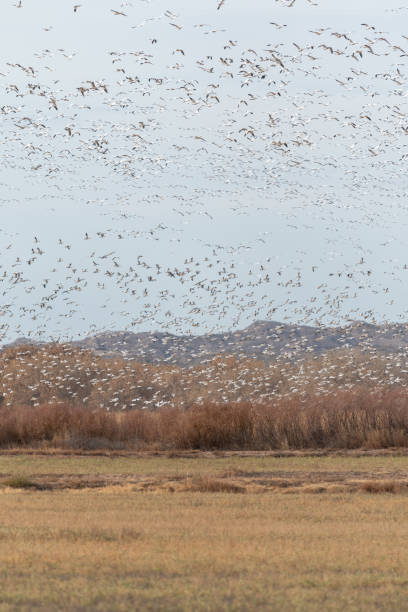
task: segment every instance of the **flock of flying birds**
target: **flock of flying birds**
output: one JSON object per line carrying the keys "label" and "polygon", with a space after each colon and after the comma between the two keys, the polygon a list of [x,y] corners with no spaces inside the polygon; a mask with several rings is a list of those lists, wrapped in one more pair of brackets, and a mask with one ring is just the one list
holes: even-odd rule
{"label": "flock of flying birds", "polygon": [[136,0],[119,4],[63,1],[56,7],[46,0],[36,8],[30,0],[19,0],[8,7],[9,23],[2,24],[16,40],[27,39],[12,56],[1,51],[0,96],[2,167],[0,171],[2,223],[0,233],[0,343],[6,344],[21,335],[39,341],[68,341],[107,330],[166,331],[179,334],[199,334],[243,327],[258,319],[331,326],[358,320],[369,322],[407,321],[406,294],[408,263],[405,253],[408,140],[408,31],[402,31],[404,7],[386,5],[382,14],[361,18],[368,4],[360,0],[361,11],[332,12],[312,0],[263,1],[247,15],[231,0],[205,3],[202,20],[193,4],[178,0],[169,8],[160,0]]}

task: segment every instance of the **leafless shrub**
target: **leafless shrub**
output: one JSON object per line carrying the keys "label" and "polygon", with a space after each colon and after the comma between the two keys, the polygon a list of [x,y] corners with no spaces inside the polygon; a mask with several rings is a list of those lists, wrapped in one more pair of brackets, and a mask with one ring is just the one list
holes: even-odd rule
{"label": "leafless shrub", "polygon": [[199,450],[252,449],[292,449],[369,448],[408,447],[408,392],[404,389],[377,389],[373,391],[361,387],[327,394],[317,394],[304,397],[300,395],[281,398],[259,404],[240,402],[224,404],[211,402],[194,405],[187,409],[166,408],[153,412],[138,409],[121,413],[81,407],[66,402],[34,406],[21,405],[0,409],[0,447],[39,446],[94,449],[151,448],[172,450],[195,449]]}

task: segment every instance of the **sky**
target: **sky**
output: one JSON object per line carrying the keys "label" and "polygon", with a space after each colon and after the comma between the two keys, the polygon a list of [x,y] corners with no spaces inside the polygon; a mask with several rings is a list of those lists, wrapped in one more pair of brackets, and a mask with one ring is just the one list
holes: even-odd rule
{"label": "sky", "polygon": [[357,0],[353,3],[261,0],[253,3],[228,0],[217,10],[218,1],[197,4],[189,2],[77,0],[77,10],[71,0],[5,0],[0,30],[0,94],[2,163],[0,170],[0,343],[24,336],[40,339],[74,339],[104,330],[161,331],[198,334],[245,327],[258,318],[316,325],[342,325],[352,320],[407,322],[408,256],[406,252],[408,182],[406,168],[408,151],[407,82],[408,28],[404,30],[407,12],[400,2]]}

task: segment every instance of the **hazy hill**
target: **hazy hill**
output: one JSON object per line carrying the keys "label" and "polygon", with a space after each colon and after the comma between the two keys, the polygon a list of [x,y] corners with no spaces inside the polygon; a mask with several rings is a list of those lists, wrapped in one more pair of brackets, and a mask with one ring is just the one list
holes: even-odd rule
{"label": "hazy hill", "polygon": [[[321,354],[330,350],[349,347],[355,347],[382,352],[395,353],[408,349],[408,324],[371,325],[366,323],[354,323],[345,327],[331,328],[319,328],[308,326],[284,324],[276,322],[258,321],[243,330],[198,336],[179,336],[167,333],[103,332],[72,343],[77,346],[90,349],[100,356],[109,357],[118,356],[135,359],[148,363],[172,363],[183,366],[195,364],[211,358],[218,354],[227,354],[242,358],[256,358],[268,361],[280,355],[292,359],[296,359],[311,353]],[[31,340],[20,338],[11,344],[34,344]]]}
{"label": "hazy hill", "polygon": [[[225,333],[196,336],[180,336],[164,333],[105,332],[72,343],[75,345],[91,349],[98,355],[108,357],[117,355],[149,363],[173,363],[183,366],[201,362],[218,354],[227,354],[242,358],[252,357],[268,361],[280,355],[294,359],[302,357],[309,353],[321,354],[333,349],[351,347],[357,347],[395,353],[408,349],[408,324],[378,326],[365,323],[356,323],[340,328],[321,328],[284,324],[276,322],[259,321],[242,330]],[[27,339],[18,339],[16,343],[25,343]]]}

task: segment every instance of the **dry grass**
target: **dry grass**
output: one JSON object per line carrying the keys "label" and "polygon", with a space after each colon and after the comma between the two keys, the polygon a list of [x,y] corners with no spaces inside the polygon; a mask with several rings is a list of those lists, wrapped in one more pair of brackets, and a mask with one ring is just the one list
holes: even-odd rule
{"label": "dry grass", "polygon": [[310,495],[305,493],[264,495],[234,495],[223,493],[140,494],[128,488],[100,491],[67,491],[63,492],[11,491],[1,497],[0,512],[0,610],[5,611],[59,610],[124,611],[139,609],[154,611],[226,611],[265,610],[299,611],[376,610],[398,611],[406,608],[408,593],[408,553],[406,545],[406,498],[399,495]]}
{"label": "dry grass", "polygon": [[245,487],[224,479],[217,479],[207,476],[200,476],[193,479],[189,479],[186,483],[184,489],[185,490],[193,492],[208,493],[245,493]]}
{"label": "dry grass", "polygon": [[402,478],[408,471],[408,463],[406,449],[395,449],[386,453],[382,451],[348,451],[327,453],[323,455],[297,451],[282,454],[257,452],[239,452],[209,453],[205,452],[181,453],[170,459],[166,453],[147,452],[143,453],[96,454],[89,452],[81,454],[70,454],[65,451],[61,453],[36,450],[26,453],[19,449],[0,452],[0,474],[30,477],[38,475],[80,475],[87,476],[91,474],[141,476],[145,477],[172,476],[180,478],[192,478],[204,474],[216,478],[222,477],[231,478],[269,474],[340,474],[363,475],[365,479],[370,479],[370,474],[387,474],[391,473]]}
{"label": "dry grass", "polygon": [[92,453],[70,456],[38,452],[30,455],[0,454],[0,490],[0,611],[27,612],[35,609],[101,611],[139,609],[155,612],[274,610],[290,611],[405,610],[408,593],[408,565],[406,511],[408,488],[407,458],[403,454],[370,452],[317,455],[294,453],[282,457],[259,453],[198,453],[171,457],[151,454],[98,456]]}
{"label": "dry grass", "polygon": [[181,493],[186,491],[206,493],[226,492],[245,493],[295,493],[382,492],[408,493],[408,476],[406,456],[394,453],[386,455],[372,453],[360,456],[350,453],[343,455],[312,456],[299,454],[281,457],[271,455],[230,453],[225,456],[215,454],[201,453],[190,456],[170,458],[165,455],[152,455],[146,454],[104,457],[95,455],[73,456],[49,454],[19,455],[10,454],[0,456],[0,491],[5,492],[5,488],[35,488],[39,490],[54,490],[105,489],[127,487],[134,491],[169,492]]}
{"label": "dry grass", "polygon": [[35,486],[32,480],[28,478],[28,477],[24,475],[20,475],[16,474],[9,477],[1,481],[2,485],[10,488],[19,489],[31,488]]}

